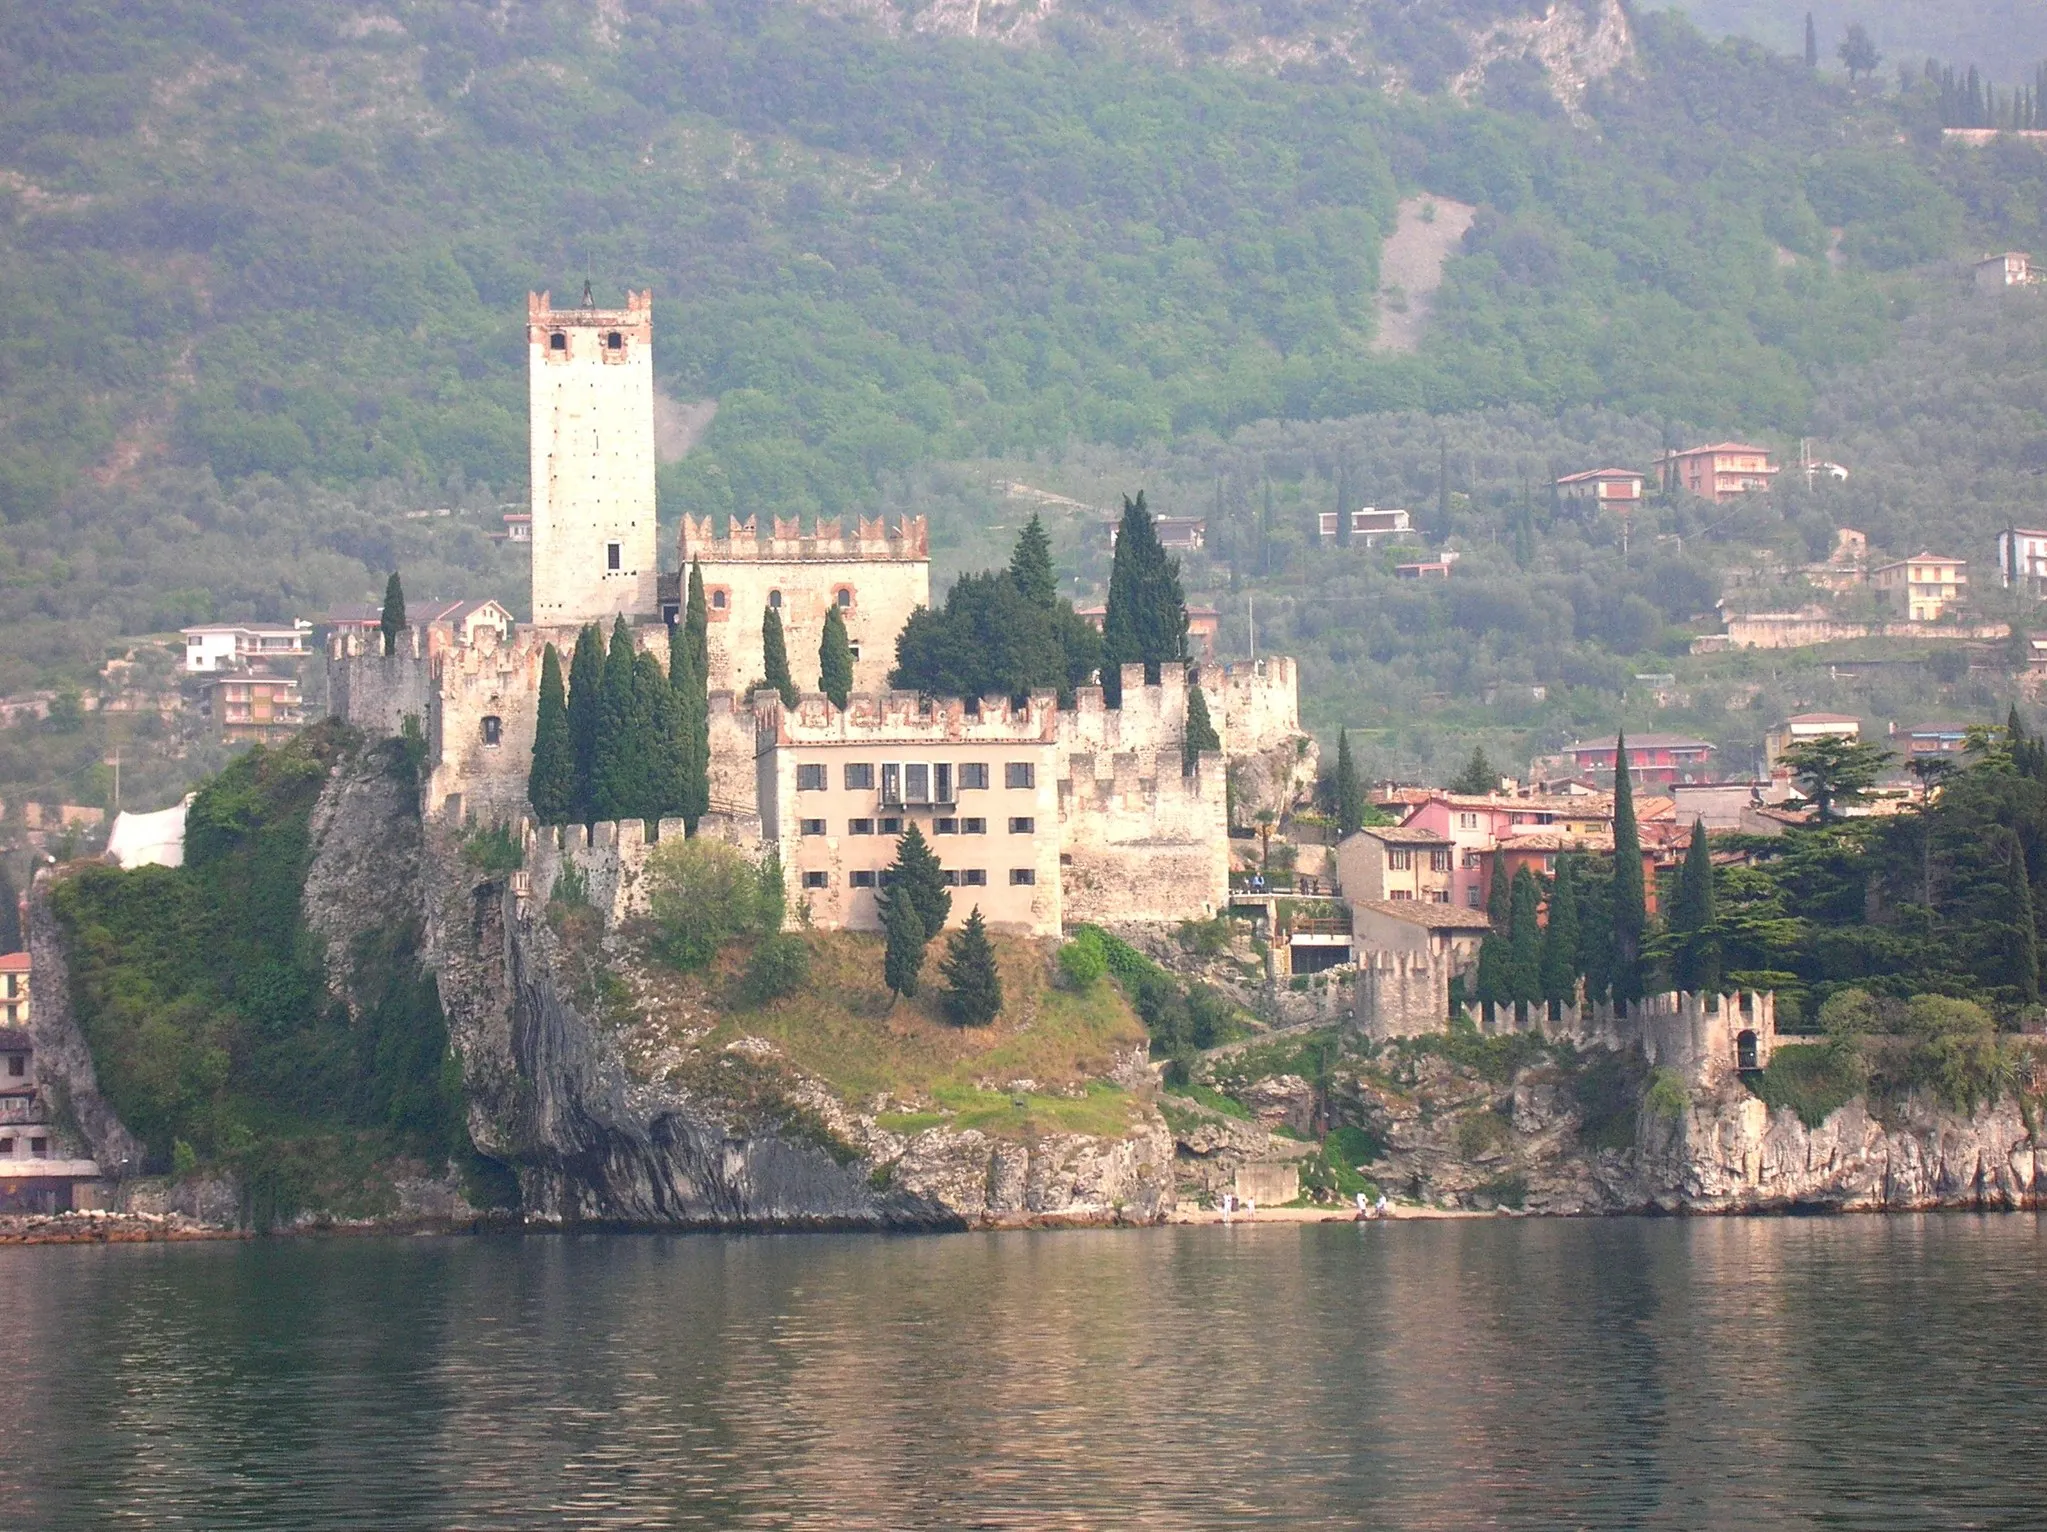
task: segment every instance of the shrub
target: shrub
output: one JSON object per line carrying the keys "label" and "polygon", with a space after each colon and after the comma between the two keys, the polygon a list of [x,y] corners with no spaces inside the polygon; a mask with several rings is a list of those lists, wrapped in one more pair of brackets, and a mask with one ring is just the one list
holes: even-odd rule
{"label": "shrub", "polygon": [[742,1000],[749,1005],[758,1006],[790,994],[801,988],[809,978],[810,950],[806,942],[794,933],[775,932],[762,937],[750,956],[741,987]]}
{"label": "shrub", "polygon": [[1213,957],[1226,953],[1230,944],[1230,925],[1227,915],[1220,915],[1205,921],[1186,920],[1181,924],[1178,934],[1179,943],[1183,949],[1196,956]]}
{"label": "shrub", "polygon": [[1774,1049],[1767,1068],[1751,1079],[1750,1089],[1771,1107],[1794,1111],[1809,1130],[1815,1128],[1864,1089],[1865,1075],[1858,1046],[1846,1038],[1824,1044],[1781,1045]]}
{"label": "shrub", "polygon": [[780,899],[769,895],[764,870],[724,843],[694,838],[662,841],[647,858],[651,911],[657,931],[654,947],[672,965],[686,971],[704,968],[724,945],[741,937],[766,934],[779,926]]}
{"label": "shrub", "polygon": [[1073,938],[1059,949],[1058,960],[1062,972],[1075,989],[1085,991],[1092,988],[1107,972],[1108,960],[1099,932],[1090,927],[1082,927]]}
{"label": "shrub", "polygon": [[488,875],[502,875],[519,869],[523,864],[523,849],[514,830],[506,825],[470,831],[462,841],[462,854],[465,862],[479,872]]}
{"label": "shrub", "polygon": [[1467,1158],[1476,1158],[1504,1147],[1512,1141],[1512,1126],[1498,1111],[1482,1109],[1467,1114],[1459,1121],[1455,1137],[1458,1151]]}
{"label": "shrub", "polygon": [[1682,1076],[1677,1071],[1667,1068],[1658,1068],[1653,1073],[1645,1102],[1650,1111],[1656,1116],[1673,1119],[1681,1117],[1689,1107],[1689,1094]]}

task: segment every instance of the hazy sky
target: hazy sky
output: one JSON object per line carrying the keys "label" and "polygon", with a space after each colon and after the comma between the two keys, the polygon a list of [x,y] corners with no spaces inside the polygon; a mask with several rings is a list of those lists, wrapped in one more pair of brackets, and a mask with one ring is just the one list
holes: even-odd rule
{"label": "hazy sky", "polygon": [[1708,35],[1746,34],[1787,53],[1802,50],[1804,15],[1811,10],[1818,28],[1823,62],[1838,69],[1837,45],[1850,22],[1862,21],[1884,56],[1883,73],[1890,78],[1901,60],[1920,65],[1929,56],[1960,65],[1975,62],[2000,83],[2030,82],[2035,64],[2047,59],[2047,0],[1675,0]]}

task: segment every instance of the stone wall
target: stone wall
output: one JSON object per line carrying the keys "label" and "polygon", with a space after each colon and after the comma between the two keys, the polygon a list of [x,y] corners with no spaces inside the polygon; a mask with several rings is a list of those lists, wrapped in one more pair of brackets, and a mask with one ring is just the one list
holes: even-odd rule
{"label": "stone wall", "polygon": [[484,824],[510,824],[525,812],[537,722],[538,689],[546,641],[530,632],[501,647],[492,629],[482,629],[476,645],[449,650],[433,658],[427,726],[430,770],[423,792],[423,811]]}
{"label": "stone wall", "polygon": [[1110,756],[1075,754],[1067,757],[1068,772],[1059,785],[1060,877],[1063,917],[1067,923],[1207,919],[1226,906],[1228,898],[1227,790],[1223,756],[1204,751],[1193,774],[1181,774],[1177,749],[1164,760],[1129,751]]}
{"label": "stone wall", "polygon": [[414,627],[399,634],[394,654],[383,656],[380,632],[336,631],[329,636],[326,665],[329,714],[375,738],[399,735],[406,715],[426,722],[430,684],[429,663],[423,652],[420,630]]}
{"label": "stone wall", "polygon": [[1361,955],[1355,983],[1353,1015],[1358,1028],[1367,1036],[1378,1039],[1427,1035],[1446,1031],[1449,1018],[1449,982],[1456,967],[1448,956],[1427,952],[1372,951]]}
{"label": "stone wall", "polygon": [[756,765],[758,717],[749,699],[727,692],[713,692],[709,698],[709,798],[714,811],[759,815],[759,794]]}
{"label": "stone wall", "polygon": [[1882,622],[1837,621],[1819,612],[1767,613],[1727,614],[1724,633],[1693,640],[1693,652],[1712,652],[1738,648],[1783,649],[1869,638],[1901,639],[1921,642],[1936,639],[1988,641],[2007,637],[2009,628],[2003,623],[1954,624],[1898,621]]}

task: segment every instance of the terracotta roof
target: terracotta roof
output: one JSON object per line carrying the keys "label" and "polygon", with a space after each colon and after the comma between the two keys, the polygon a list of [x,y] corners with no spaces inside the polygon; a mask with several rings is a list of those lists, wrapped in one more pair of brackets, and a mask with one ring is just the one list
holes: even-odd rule
{"label": "terracotta roof", "polygon": [[30,955],[25,952],[0,955],[0,973],[26,973],[30,971],[31,963]]}
{"label": "terracotta roof", "polygon": [[1370,911],[1430,929],[1490,931],[1490,922],[1484,911],[1466,909],[1455,905],[1421,900],[1364,900],[1352,902],[1352,909]]}
{"label": "terracotta roof", "polygon": [[1856,716],[1821,712],[1795,715],[1785,720],[1787,725],[1804,724],[1859,724],[1860,720]]}
{"label": "terracotta roof", "polygon": [[1555,482],[1559,485],[1577,483],[1612,477],[1624,477],[1636,479],[1645,479],[1647,474],[1633,470],[1620,468],[1602,468],[1578,472],[1558,478]]}
{"label": "terracotta roof", "polygon": [[1392,844],[1452,845],[1451,838],[1437,832],[1407,825],[1393,826],[1367,826],[1355,833]]}
{"label": "terracotta roof", "polygon": [[1723,442],[1714,444],[1672,451],[1668,456],[1681,457],[1705,453],[1721,453],[1736,452],[1761,454],[1767,456],[1769,449],[1755,444],[1736,442]]}
{"label": "terracotta roof", "polygon": [[[1709,742],[1677,734],[1659,733],[1645,733],[1629,737],[1627,743],[1631,754],[1638,749],[1677,748],[1700,748],[1708,750],[1717,749]],[[1615,749],[1614,740],[1598,741],[1573,743],[1564,747],[1564,753],[1573,754],[1590,751]]]}

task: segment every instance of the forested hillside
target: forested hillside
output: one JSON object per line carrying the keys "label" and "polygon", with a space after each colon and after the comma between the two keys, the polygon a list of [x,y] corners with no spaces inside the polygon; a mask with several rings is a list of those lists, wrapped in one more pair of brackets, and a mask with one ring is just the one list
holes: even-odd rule
{"label": "forested hillside", "polygon": [[[1714,45],[1668,14],[1635,14],[1617,65],[1566,79],[1512,29],[1543,8],[1506,0],[1283,7],[1095,4],[1000,40],[917,31],[923,16],[874,5],[529,3],[138,0],[66,6],[0,2],[0,280],[0,690],[86,676],[115,638],[206,616],[283,616],[372,595],[395,564],[415,594],[524,593],[518,558],[484,536],[524,490],[522,310],[527,289],[655,289],[659,384],[688,422],[661,477],[662,509],[805,514],[927,502],[952,568],[1003,530],[989,475],[1069,460],[1177,473],[1188,494],[1318,503],[1339,465],[1356,499],[1446,497],[1443,531],[1513,542],[1508,512],[1540,474],[1594,449],[1642,455],[1691,430],[1793,438],[1855,392],[1842,382],[1885,357],[1961,252],[2037,232],[2046,177],[2038,150],[1946,151],[1922,132],[1925,103],[1846,85],[1754,47]],[[1618,698],[1604,689],[1669,622],[1697,614],[1705,576],[1602,578],[1564,540],[1539,556],[1610,605],[1541,650],[1595,714]],[[1416,353],[1379,351],[1379,253],[1402,196],[1475,204]],[[1396,653],[1420,632],[1396,613],[1328,649],[1330,684],[1400,686]],[[1475,655],[1411,683],[1461,693],[1488,672]],[[1427,421],[1445,416],[1460,480],[1451,499]],[[1485,431],[1515,420],[1511,467],[1489,458]],[[1265,461],[1264,441],[1343,444]]]}

